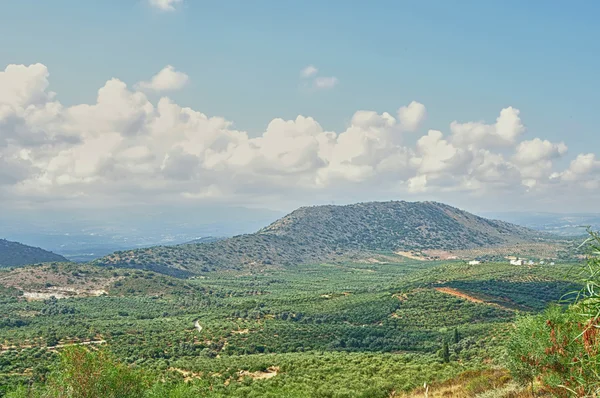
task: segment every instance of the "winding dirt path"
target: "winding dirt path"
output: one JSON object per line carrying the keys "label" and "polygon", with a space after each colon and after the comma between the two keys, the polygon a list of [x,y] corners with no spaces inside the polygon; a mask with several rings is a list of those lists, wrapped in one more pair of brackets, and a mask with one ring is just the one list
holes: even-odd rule
{"label": "winding dirt path", "polygon": [[474,303],[484,304],[505,310],[515,312],[516,310],[512,308],[506,307],[499,304],[495,303],[488,302],[460,291],[456,289],[448,287],[436,287],[435,290],[439,292],[451,295],[456,297],[461,298]]}
{"label": "winding dirt path", "polygon": [[[60,344],[53,346],[41,346],[36,348],[41,348],[49,350],[54,350],[67,347],[78,346],[94,345],[99,344],[105,344],[107,340],[93,340],[91,341],[86,341],[74,343],[70,343]],[[26,346],[0,346],[0,354],[10,351],[21,351],[28,348],[32,348],[31,344]]]}

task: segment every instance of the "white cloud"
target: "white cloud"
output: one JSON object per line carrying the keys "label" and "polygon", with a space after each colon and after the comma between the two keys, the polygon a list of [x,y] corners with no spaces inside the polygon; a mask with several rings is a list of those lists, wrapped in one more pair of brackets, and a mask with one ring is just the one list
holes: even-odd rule
{"label": "white cloud", "polygon": [[471,145],[477,147],[487,148],[504,147],[514,145],[518,138],[525,132],[525,128],[521,122],[519,115],[520,110],[509,107],[502,110],[495,124],[490,125],[483,122],[472,122],[460,123],[457,121],[452,122],[450,128],[453,136],[452,140],[459,145]]}
{"label": "white cloud", "polygon": [[568,169],[560,173],[556,173],[551,176],[554,178],[558,178],[565,181],[586,182],[597,182],[600,178],[600,160],[597,159],[595,154],[591,153],[579,154],[570,164]]}
{"label": "white cloud", "polygon": [[[207,200],[231,201],[244,204],[269,201],[296,200],[313,201],[318,197],[378,198],[382,195],[404,198],[414,194],[480,196],[493,199],[533,197],[564,189],[574,196],[592,192],[600,186],[600,161],[593,153],[577,155],[566,170],[556,169],[556,160],[566,156],[567,145],[538,138],[520,140],[525,131],[518,110],[510,107],[502,110],[495,123],[476,122],[450,123],[449,132],[430,130],[411,145],[405,137],[421,127],[428,112],[423,104],[412,102],[392,113],[361,110],[354,113],[347,128],[340,131],[327,131],[313,117],[301,115],[292,120],[272,119],[262,134],[252,137],[247,133],[233,128],[232,122],[183,107],[164,97],[153,103],[137,85],[132,89],[115,77],[99,88],[95,103],[63,106],[49,90],[48,70],[43,64],[29,66],[11,65],[0,73],[0,195],[2,203],[35,200],[39,203],[76,198],[77,202],[109,206],[114,202],[141,198],[148,201]],[[175,86],[159,77],[149,82],[161,88]]]}
{"label": "white cloud", "polygon": [[177,5],[181,4],[184,0],[148,0],[148,3],[153,7],[161,11],[173,11],[175,10]]}
{"label": "white cloud", "polygon": [[534,138],[536,139],[520,142],[516,148],[516,153],[513,160],[520,164],[534,164],[543,161],[551,160],[559,157],[565,154],[568,148],[563,142],[559,143],[552,143],[547,140],[542,140],[539,138]]}
{"label": "white cloud", "polygon": [[329,77],[321,76],[317,76],[319,70],[313,65],[308,65],[300,71],[300,77],[304,79],[312,78],[312,87],[317,90],[324,90],[331,89],[336,86],[339,82],[338,78],[334,76],[327,76]]}
{"label": "white cloud", "polygon": [[330,77],[319,77],[315,78],[313,83],[315,88],[320,89],[330,89],[336,86],[339,82],[339,81],[336,76],[332,76]]}
{"label": "white cloud", "polygon": [[189,81],[188,75],[180,71],[176,71],[174,67],[170,65],[168,65],[150,79],[150,81],[144,81],[140,82],[136,85],[136,89],[160,92],[178,90],[184,87]]}
{"label": "white cloud", "polygon": [[408,106],[401,107],[398,111],[398,115],[402,125],[406,131],[414,131],[418,129],[426,117],[426,109],[424,105],[416,101],[412,101]]}
{"label": "white cloud", "polygon": [[301,77],[305,78],[309,78],[314,76],[318,73],[318,69],[314,66],[312,65],[308,65],[308,66],[302,69],[300,73]]}
{"label": "white cloud", "polygon": [[552,143],[547,140],[536,139],[521,142],[517,145],[515,154],[513,157],[513,162],[518,165],[521,173],[524,179],[524,184],[530,188],[535,186],[539,180],[546,180],[552,174],[553,160],[557,159],[566,154],[568,148],[563,142],[559,143]]}
{"label": "white cloud", "polygon": [[452,169],[454,164],[463,152],[444,139],[441,131],[430,130],[427,135],[420,138],[417,142],[416,146],[418,157],[414,158],[414,163],[421,174],[433,174]]}
{"label": "white cloud", "polygon": [[46,91],[49,85],[47,78],[49,74],[46,66],[38,63],[30,66],[20,65],[9,65],[4,72],[0,71],[0,88],[0,106],[21,107],[28,105],[43,104],[53,97],[53,94]]}

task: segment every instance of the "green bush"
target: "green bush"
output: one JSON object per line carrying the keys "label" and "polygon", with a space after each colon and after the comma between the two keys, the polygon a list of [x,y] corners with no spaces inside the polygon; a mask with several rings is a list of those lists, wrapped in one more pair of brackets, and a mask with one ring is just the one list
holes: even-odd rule
{"label": "green bush", "polygon": [[148,381],[142,372],[119,363],[110,358],[104,351],[93,351],[80,347],[70,347],[61,353],[59,366],[49,377],[47,385],[43,387],[22,387],[7,395],[8,398],[33,397],[48,398],[52,397],[59,398],[138,398],[143,397],[145,391],[148,387]]}
{"label": "green bush", "polygon": [[584,288],[577,296],[577,300],[566,309],[556,306],[539,315],[519,318],[508,344],[508,365],[515,379],[533,385],[534,379],[539,379],[543,390],[555,396],[597,396],[600,389],[600,341],[599,331],[600,325],[600,235],[590,231],[590,237],[585,243],[588,247],[587,275]]}

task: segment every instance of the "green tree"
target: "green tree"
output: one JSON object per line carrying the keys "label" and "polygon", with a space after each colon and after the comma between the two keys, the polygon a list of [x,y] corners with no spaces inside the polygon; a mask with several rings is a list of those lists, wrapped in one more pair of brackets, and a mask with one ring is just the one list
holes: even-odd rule
{"label": "green tree", "polygon": [[145,391],[149,386],[148,380],[141,371],[129,367],[114,361],[105,351],[91,351],[81,347],[71,347],[60,353],[60,363],[57,369],[50,376],[46,387],[33,390],[23,388],[14,392],[10,397],[32,396],[70,398],[94,398],[98,397],[115,398],[138,398],[143,396]]}
{"label": "green tree", "polygon": [[440,352],[440,356],[442,360],[444,363],[448,363],[450,360],[450,354],[448,342],[444,341]]}
{"label": "green tree", "polygon": [[458,344],[460,341],[461,337],[459,333],[458,328],[455,328],[453,334],[453,340],[454,344]]}

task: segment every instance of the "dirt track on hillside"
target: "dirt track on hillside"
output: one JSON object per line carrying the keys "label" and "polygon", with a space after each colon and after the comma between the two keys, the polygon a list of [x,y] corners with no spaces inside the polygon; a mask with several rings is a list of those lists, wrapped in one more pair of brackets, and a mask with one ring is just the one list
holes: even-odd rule
{"label": "dirt track on hillside", "polygon": [[498,308],[509,311],[515,311],[515,309],[510,308],[494,303],[488,302],[460,291],[456,289],[448,287],[438,287],[434,289],[439,292],[447,294],[464,299],[471,302],[476,303],[489,305]]}

